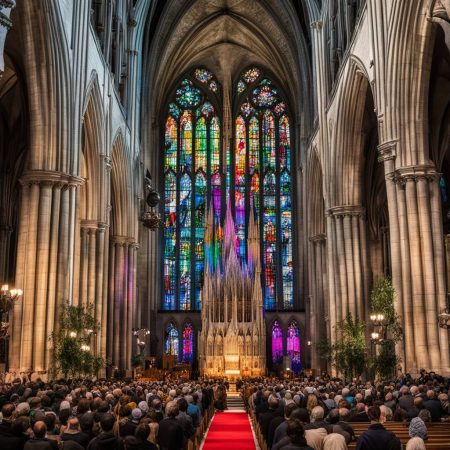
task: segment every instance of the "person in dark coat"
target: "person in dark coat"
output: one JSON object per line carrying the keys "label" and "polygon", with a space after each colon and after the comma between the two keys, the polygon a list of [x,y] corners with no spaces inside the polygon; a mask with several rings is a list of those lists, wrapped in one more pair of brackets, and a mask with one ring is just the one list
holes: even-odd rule
{"label": "person in dark coat", "polygon": [[302,422],[297,419],[292,419],[294,420],[290,420],[287,426],[287,435],[291,442],[287,444],[282,447],[282,450],[313,450],[307,443],[305,436],[305,430],[303,426]]}
{"label": "person in dark coat", "polygon": [[127,436],[124,440],[124,450],[158,450],[157,446],[153,443],[148,441],[148,437],[150,433],[150,429],[149,425],[145,423],[142,423],[136,428],[134,436]]}
{"label": "person in dark coat", "polygon": [[12,403],[7,403],[5,404],[4,404],[1,410],[2,414],[2,421],[0,424],[0,435],[9,435],[11,432],[13,414],[15,410],[15,405]]}
{"label": "person in dark coat", "polygon": [[424,402],[424,408],[428,410],[429,411],[431,416],[431,420],[434,422],[440,422],[443,412],[442,406],[440,401],[436,398],[435,393],[432,389],[427,391],[427,396],[428,400]]}
{"label": "person in dark coat", "polygon": [[271,421],[269,427],[267,442],[269,448],[271,448],[273,443],[274,439],[275,432],[280,424],[288,420],[295,409],[297,409],[297,406],[294,402],[285,406],[284,411],[284,416],[275,416]]}
{"label": "person in dark coat", "polygon": [[19,417],[12,423],[10,429],[3,428],[3,431],[0,435],[0,449],[5,450],[23,450],[25,443],[29,438],[27,432],[30,427],[30,422],[28,417]]}
{"label": "person in dark coat", "polygon": [[176,418],[179,422],[183,429],[184,439],[184,444],[186,445],[189,439],[193,438],[195,434],[195,429],[193,425],[193,420],[191,416],[187,414],[188,404],[185,398],[181,398],[177,400],[179,412]]}
{"label": "person in dark coat", "polygon": [[136,408],[132,410],[130,418],[124,423],[119,427],[119,431],[120,437],[124,438],[127,436],[134,436],[135,432],[136,429],[139,424],[140,420],[142,416],[142,411],[138,408]]}
{"label": "person in dark coat", "polygon": [[368,409],[368,414],[371,424],[368,429],[359,436],[356,446],[356,450],[377,450],[396,449],[401,450],[401,442],[396,437],[394,433],[385,429],[383,425],[380,423],[381,411],[378,406],[373,406]]}
{"label": "person in dark coat", "polygon": [[363,403],[357,403],[356,405],[356,409],[355,413],[352,417],[351,421],[354,422],[368,422],[370,421],[366,411],[366,405]]}
{"label": "person in dark coat", "polygon": [[179,413],[178,402],[172,401],[166,405],[166,411],[167,417],[159,423],[158,439],[158,443],[160,447],[160,450],[180,450],[184,448],[184,436],[183,429],[180,423],[176,418]]}
{"label": "person in dark coat", "polygon": [[114,435],[113,430],[115,421],[114,417],[110,413],[105,413],[102,417],[100,423],[101,428],[102,432],[95,438],[91,440],[86,450],[122,450],[123,446],[121,440]]}
{"label": "person in dark coat", "polygon": [[86,449],[91,439],[89,435],[81,431],[78,417],[73,417],[69,419],[67,428],[61,436],[61,441],[72,441],[76,442],[82,446],[82,447]]}
{"label": "person in dark coat", "polygon": [[34,438],[27,441],[24,446],[24,450],[58,450],[58,445],[56,441],[47,439],[46,436],[47,429],[45,423],[42,421],[37,421],[33,427]]}
{"label": "person in dark coat", "polygon": [[263,435],[265,440],[268,441],[269,427],[271,422],[275,417],[280,416],[279,403],[279,399],[275,395],[271,395],[268,400],[268,404],[269,408],[266,412],[260,414],[258,420],[260,424],[261,431]]}

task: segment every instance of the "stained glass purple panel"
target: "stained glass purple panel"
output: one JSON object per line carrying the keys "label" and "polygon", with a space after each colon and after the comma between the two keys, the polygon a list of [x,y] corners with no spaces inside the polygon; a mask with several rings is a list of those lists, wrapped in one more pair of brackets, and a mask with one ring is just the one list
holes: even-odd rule
{"label": "stained glass purple panel", "polygon": [[246,240],[245,236],[246,216],[245,206],[246,178],[246,126],[244,118],[241,115],[236,119],[235,160],[235,211],[236,215],[235,219],[236,231],[236,250],[242,262],[246,262]]}
{"label": "stained glass purple panel", "polygon": [[272,362],[275,364],[281,364],[283,359],[283,334],[282,329],[278,321],[273,322],[271,339],[272,349]]}
{"label": "stained glass purple panel", "polygon": [[298,326],[296,320],[292,320],[288,327],[287,334],[287,354],[290,356],[292,365],[290,366],[295,374],[299,373],[301,368],[300,349],[300,335]]}
{"label": "stained glass purple panel", "polygon": [[193,361],[194,351],[194,333],[193,326],[190,322],[184,326],[182,337],[183,346],[182,355],[182,362],[186,364],[191,364]]}

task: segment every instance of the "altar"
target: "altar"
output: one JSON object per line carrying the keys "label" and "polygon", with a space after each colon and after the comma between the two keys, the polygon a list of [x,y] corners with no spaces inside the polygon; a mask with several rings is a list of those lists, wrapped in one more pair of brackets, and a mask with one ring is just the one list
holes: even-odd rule
{"label": "altar", "polygon": [[266,334],[263,313],[263,299],[261,283],[261,269],[259,251],[258,225],[251,214],[249,226],[248,257],[246,266],[241,263],[235,249],[236,235],[230,208],[228,207],[224,227],[224,237],[220,261],[216,253],[218,246],[213,237],[213,220],[212,211],[209,212],[205,235],[205,275],[202,293],[202,329],[198,337],[200,374],[213,377],[226,377],[232,381],[245,376],[260,376],[266,373]]}

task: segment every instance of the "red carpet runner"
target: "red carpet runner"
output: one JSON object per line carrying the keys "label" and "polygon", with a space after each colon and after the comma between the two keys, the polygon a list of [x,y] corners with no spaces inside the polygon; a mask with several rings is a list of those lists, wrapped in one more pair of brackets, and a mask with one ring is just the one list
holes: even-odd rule
{"label": "red carpet runner", "polygon": [[209,429],[203,448],[203,450],[255,450],[255,445],[249,419],[245,412],[228,412],[226,413],[216,413]]}

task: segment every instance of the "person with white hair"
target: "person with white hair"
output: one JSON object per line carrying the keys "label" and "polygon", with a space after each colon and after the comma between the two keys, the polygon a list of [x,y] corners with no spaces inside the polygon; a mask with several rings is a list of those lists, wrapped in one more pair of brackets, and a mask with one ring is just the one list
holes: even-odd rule
{"label": "person with white hair", "polygon": [[419,437],[413,437],[407,442],[406,446],[406,450],[426,450],[426,447],[424,441]]}
{"label": "person with white hair", "polygon": [[336,433],[331,433],[324,437],[323,442],[322,450],[347,450],[347,446],[346,441],[343,435]]}

